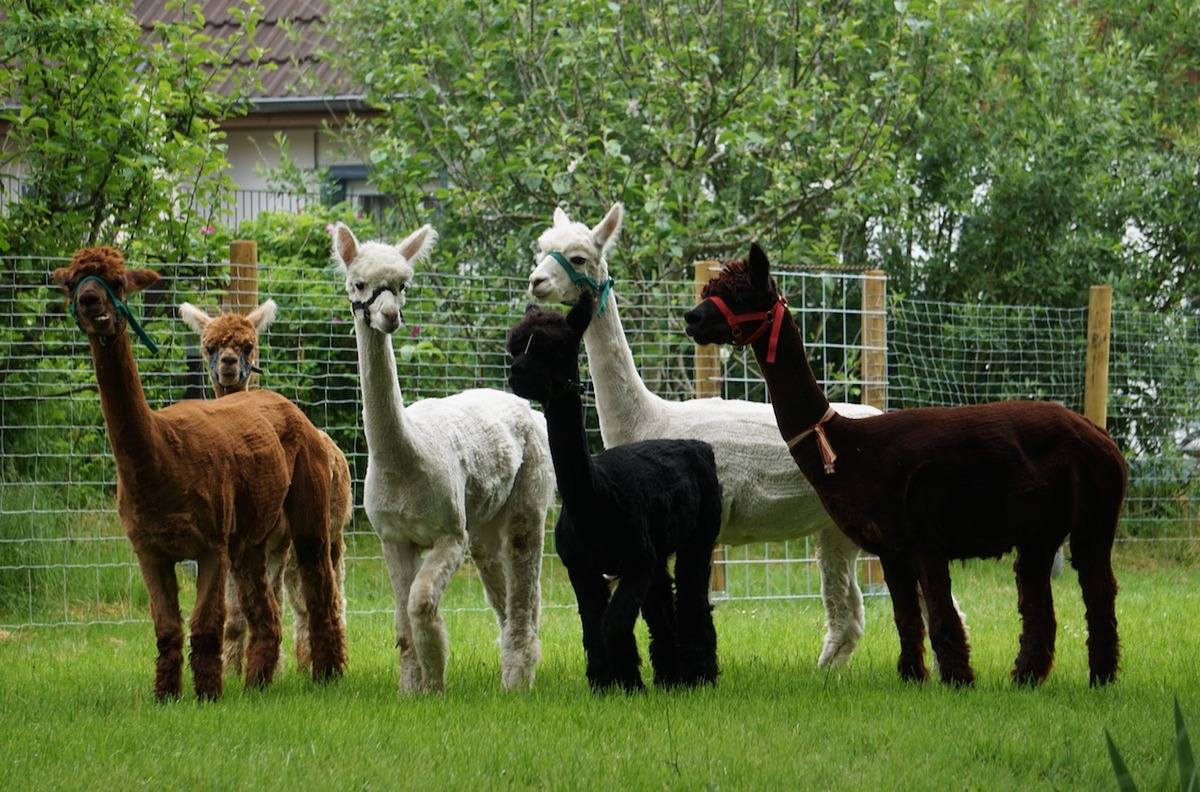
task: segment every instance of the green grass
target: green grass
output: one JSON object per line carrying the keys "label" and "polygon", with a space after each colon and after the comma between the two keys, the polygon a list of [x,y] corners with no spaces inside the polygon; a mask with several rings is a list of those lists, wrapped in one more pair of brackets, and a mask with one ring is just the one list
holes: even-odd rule
{"label": "green grass", "polygon": [[186,788],[347,789],[1112,789],[1117,787],[1103,733],[1110,732],[1133,777],[1150,784],[1175,773],[1172,716],[1176,696],[1188,723],[1200,723],[1200,574],[1192,568],[1123,560],[1118,568],[1123,659],[1119,683],[1107,689],[1088,689],[1082,608],[1072,571],[1055,584],[1059,621],[1057,668],[1039,690],[1016,689],[1007,681],[1019,630],[1011,572],[1006,562],[973,562],[954,568],[956,594],[969,617],[977,687],[965,691],[902,684],[895,673],[897,644],[887,599],[869,601],[867,635],[849,666],[827,674],[814,669],[822,632],[822,608],[814,601],[723,603],[716,608],[722,675],[716,688],[687,692],[595,697],[586,690],[577,618],[570,608],[549,609],[543,619],[543,655],[535,690],[502,693],[491,616],[478,610],[447,613],[452,652],[446,694],[427,698],[400,698],[388,615],[356,615],[349,624],[350,668],[341,683],[318,688],[288,667],[269,690],[245,694],[231,679],[223,702],[201,706],[189,695],[176,704],[157,705],[151,692],[154,645],[149,624],[29,629],[0,636],[0,789]]}

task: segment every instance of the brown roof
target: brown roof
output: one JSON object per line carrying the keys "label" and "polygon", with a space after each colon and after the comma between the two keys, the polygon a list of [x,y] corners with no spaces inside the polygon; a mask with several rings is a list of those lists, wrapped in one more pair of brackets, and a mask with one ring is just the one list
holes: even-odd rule
{"label": "brown roof", "polygon": [[[334,45],[334,40],[325,33],[324,20],[328,7],[326,0],[262,0],[263,15],[255,34],[254,43],[265,51],[260,62],[275,64],[275,70],[262,69],[259,74],[263,88],[252,92],[255,100],[287,99],[291,100],[359,96],[361,92],[350,87],[344,78],[329,67],[319,56],[319,52]],[[240,0],[203,0],[200,5],[205,21],[205,33],[219,42],[236,30],[240,24],[229,9],[245,6]],[[153,31],[154,23],[178,20],[182,15],[178,9],[167,11],[162,0],[133,0],[133,11],[146,35]],[[236,63],[249,68],[251,60],[243,54]],[[220,86],[217,91],[227,90],[229,86]],[[291,26],[290,34],[284,24]]]}

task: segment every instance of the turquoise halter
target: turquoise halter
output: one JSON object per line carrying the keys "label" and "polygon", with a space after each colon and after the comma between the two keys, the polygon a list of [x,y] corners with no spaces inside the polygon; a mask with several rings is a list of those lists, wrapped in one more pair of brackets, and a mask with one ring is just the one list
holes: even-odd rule
{"label": "turquoise halter", "polygon": [[552,257],[565,269],[573,284],[581,289],[580,283],[588,285],[596,296],[599,307],[596,315],[603,315],[606,307],[608,297],[612,290],[614,281],[611,277],[602,285],[589,276],[574,269],[562,253],[556,251],[552,251],[547,254]]}
{"label": "turquoise halter", "polygon": [[106,282],[101,277],[90,275],[83,278],[75,287],[70,306],[70,312],[80,330],[85,330],[77,317],[76,298],[79,288],[91,279],[99,282],[113,302],[119,316],[124,319],[153,354],[157,354],[158,347],[132,315],[126,304],[118,298]]}
{"label": "turquoise halter", "polygon": [[[240,356],[239,384],[245,384],[253,373],[262,374],[262,369],[253,363],[252,364],[244,354]],[[213,355],[210,360],[210,376],[215,383],[220,385],[217,371],[219,364],[219,360],[217,355]]]}

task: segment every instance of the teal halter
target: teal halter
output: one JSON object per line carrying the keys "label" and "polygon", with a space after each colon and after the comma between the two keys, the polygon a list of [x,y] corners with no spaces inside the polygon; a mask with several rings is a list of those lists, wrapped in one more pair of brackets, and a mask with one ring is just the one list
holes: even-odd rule
{"label": "teal halter", "polygon": [[[245,355],[238,356],[240,360],[239,379],[239,384],[245,384],[253,373],[262,374],[263,372],[261,368],[253,363],[251,363]],[[220,385],[219,378],[217,370],[220,362],[218,355],[213,355],[210,360],[210,376],[214,383]]]}
{"label": "teal halter", "polygon": [[106,282],[101,277],[90,275],[83,278],[75,287],[70,306],[70,312],[78,327],[82,330],[84,329],[77,316],[76,301],[77,292],[82,285],[90,280],[99,282],[115,305],[118,315],[124,319],[153,354],[157,354],[158,347],[132,315],[126,304],[117,297]]}
{"label": "teal halter", "polygon": [[556,251],[552,251],[547,254],[552,257],[565,269],[573,284],[581,289],[580,283],[588,285],[596,296],[599,307],[596,315],[603,315],[606,307],[608,297],[612,290],[614,281],[611,277],[602,285],[589,276],[574,269],[562,253]]}

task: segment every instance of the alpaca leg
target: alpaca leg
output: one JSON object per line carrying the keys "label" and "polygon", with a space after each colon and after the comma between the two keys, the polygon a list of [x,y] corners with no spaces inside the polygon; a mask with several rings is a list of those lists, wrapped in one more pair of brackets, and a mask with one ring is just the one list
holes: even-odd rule
{"label": "alpaca leg", "polygon": [[383,541],[382,546],[383,555],[393,590],[395,605],[395,626],[396,644],[399,649],[400,674],[399,691],[403,694],[418,692],[424,688],[421,668],[416,655],[412,635],[412,627],[408,613],[409,596],[419,561],[419,550],[409,542],[393,542]]}
{"label": "alpaca leg", "polygon": [[[303,594],[303,584],[295,554],[286,546],[287,552],[282,567],[282,579],[293,616],[293,641],[297,670],[302,672],[309,669],[311,664],[311,642],[309,630],[309,613]],[[282,603],[278,586],[273,586],[277,597],[277,602]]]}
{"label": "alpaca leg", "polygon": [[408,617],[412,626],[413,644],[424,682],[423,691],[440,692],[444,690],[449,647],[449,639],[440,610],[441,599],[453,575],[462,564],[465,549],[462,539],[452,536],[443,536],[437,539],[421,565],[413,582],[408,603]]}
{"label": "alpaca leg", "polygon": [[225,600],[227,588],[227,562],[221,553],[212,553],[205,557],[197,559],[198,572],[195,607],[190,622],[190,663],[197,697],[202,700],[215,700],[220,698],[223,692],[222,665],[222,639],[225,615]]}
{"label": "alpaca leg", "polygon": [[[270,585],[280,612],[281,624],[282,629],[284,594],[286,580],[286,567],[292,556],[290,552],[290,542],[284,537],[269,552],[267,558],[267,572]],[[283,654],[281,650],[276,671],[282,670],[283,664]],[[301,598],[298,591],[295,595],[289,588],[288,593],[290,598]]]}
{"label": "alpaca leg", "polygon": [[1107,548],[1099,548],[1095,552],[1080,549],[1081,543],[1072,538],[1072,565],[1077,570],[1085,608],[1085,617],[1088,629],[1087,643],[1089,664],[1089,683],[1093,686],[1106,685],[1115,681],[1119,662],[1119,644],[1115,603],[1118,587],[1112,568],[1111,557],[1111,540]]}
{"label": "alpaca leg", "polygon": [[227,576],[225,599],[226,605],[226,616],[224,633],[223,656],[223,666],[225,670],[234,672],[238,676],[242,675],[247,633],[246,621],[240,605],[235,582],[231,576]]}
{"label": "alpaca leg", "polygon": [[640,662],[634,631],[636,620],[651,584],[652,572],[648,570],[638,573],[627,573],[620,578],[603,617],[602,627],[605,649],[615,682],[628,692],[641,690],[645,688],[638,669]]}
{"label": "alpaca leg", "polygon": [[[966,615],[956,598],[952,597],[953,605],[963,629],[964,634],[969,641],[970,633]],[[920,595],[920,603],[922,618],[927,632],[929,632],[929,625],[928,610],[923,592]],[[931,667],[934,672],[939,671],[938,661],[935,654],[932,659]]]}
{"label": "alpaca leg", "polygon": [[325,681],[342,676],[346,663],[346,638],[333,562],[334,532],[330,524],[331,474],[329,453],[325,444],[302,446],[294,464],[291,487],[284,501],[284,508],[292,538],[292,546],[300,572],[305,603],[308,610],[309,638],[312,674],[314,681]]}
{"label": "alpaca leg", "polygon": [[676,607],[677,611],[681,676],[684,684],[714,683],[719,673],[717,654],[717,639],[709,596],[712,560],[712,543],[706,539],[702,541],[691,542],[681,547],[677,553],[675,566],[676,580]]}
{"label": "alpaca leg", "polygon": [[148,557],[138,552],[137,559],[149,595],[151,615],[154,626],[158,652],[156,661],[155,690],[156,699],[161,702],[170,699],[177,699],[182,695],[183,641],[182,620],[178,602],[178,585],[174,561],[157,557]]}
{"label": "alpaca leg", "polygon": [[540,583],[543,558],[544,513],[534,514],[514,525],[506,543],[504,563],[507,580],[507,619],[501,633],[501,654],[502,684],[505,689],[533,686],[541,652],[539,633],[541,587]]}
{"label": "alpaca leg", "polygon": [[892,602],[894,617],[900,644],[900,654],[897,667],[901,678],[907,681],[924,681],[930,676],[924,660],[925,625],[921,615],[920,596],[916,575],[904,559],[880,551],[879,557]]}
{"label": "alpaca leg", "polygon": [[492,530],[478,530],[469,535],[469,552],[483,588],[484,594],[496,617],[499,631],[498,639],[501,643],[508,620],[508,596],[505,569],[500,546],[501,542],[500,537]]}
{"label": "alpaca leg", "polygon": [[1045,680],[1053,667],[1057,624],[1054,611],[1051,577],[1055,549],[1019,547],[1014,564],[1014,570],[1018,595],[1018,607],[1022,620],[1022,630],[1019,650],[1012,672],[1014,681],[1022,685],[1036,686]]}
{"label": "alpaca leg", "polygon": [[272,680],[278,665],[282,630],[280,612],[267,572],[267,547],[261,545],[244,548],[230,559],[231,572],[237,581],[241,605],[250,628],[247,652],[245,683],[246,689],[267,687]]}
{"label": "alpaca leg", "polygon": [[857,578],[856,563],[860,549],[837,528],[829,527],[815,536],[818,564],[821,576],[821,593],[825,608],[827,632],[818,662],[818,668],[834,667],[846,663],[857,646],[865,630],[865,615],[861,590]]}
{"label": "alpaca leg", "polygon": [[610,594],[608,582],[600,573],[589,568],[583,570],[577,566],[568,566],[567,571],[578,605],[582,631],[582,640],[585,657],[586,677],[593,692],[603,692],[612,687],[615,682],[605,646],[603,629],[605,612],[608,606]]}
{"label": "alpaca leg", "polygon": [[968,686],[974,684],[974,676],[969,663],[969,646],[951,592],[951,583],[948,564],[944,559],[923,557],[918,559],[920,588],[928,610],[930,639],[933,651],[937,659],[941,682],[958,686]]}
{"label": "alpaca leg", "polygon": [[664,563],[654,573],[645,598],[641,605],[641,613],[648,627],[650,639],[648,652],[651,666],[654,672],[654,684],[659,687],[673,687],[684,683],[680,665],[680,639],[677,622],[674,583]]}
{"label": "alpaca leg", "polygon": [[[315,681],[325,681],[342,676],[346,663],[345,626],[341,616],[336,580],[331,558],[330,537],[322,531],[314,535],[294,534],[293,547],[301,575],[304,599],[308,612],[309,635],[312,676]],[[319,522],[325,527],[327,514],[321,514]]]}

